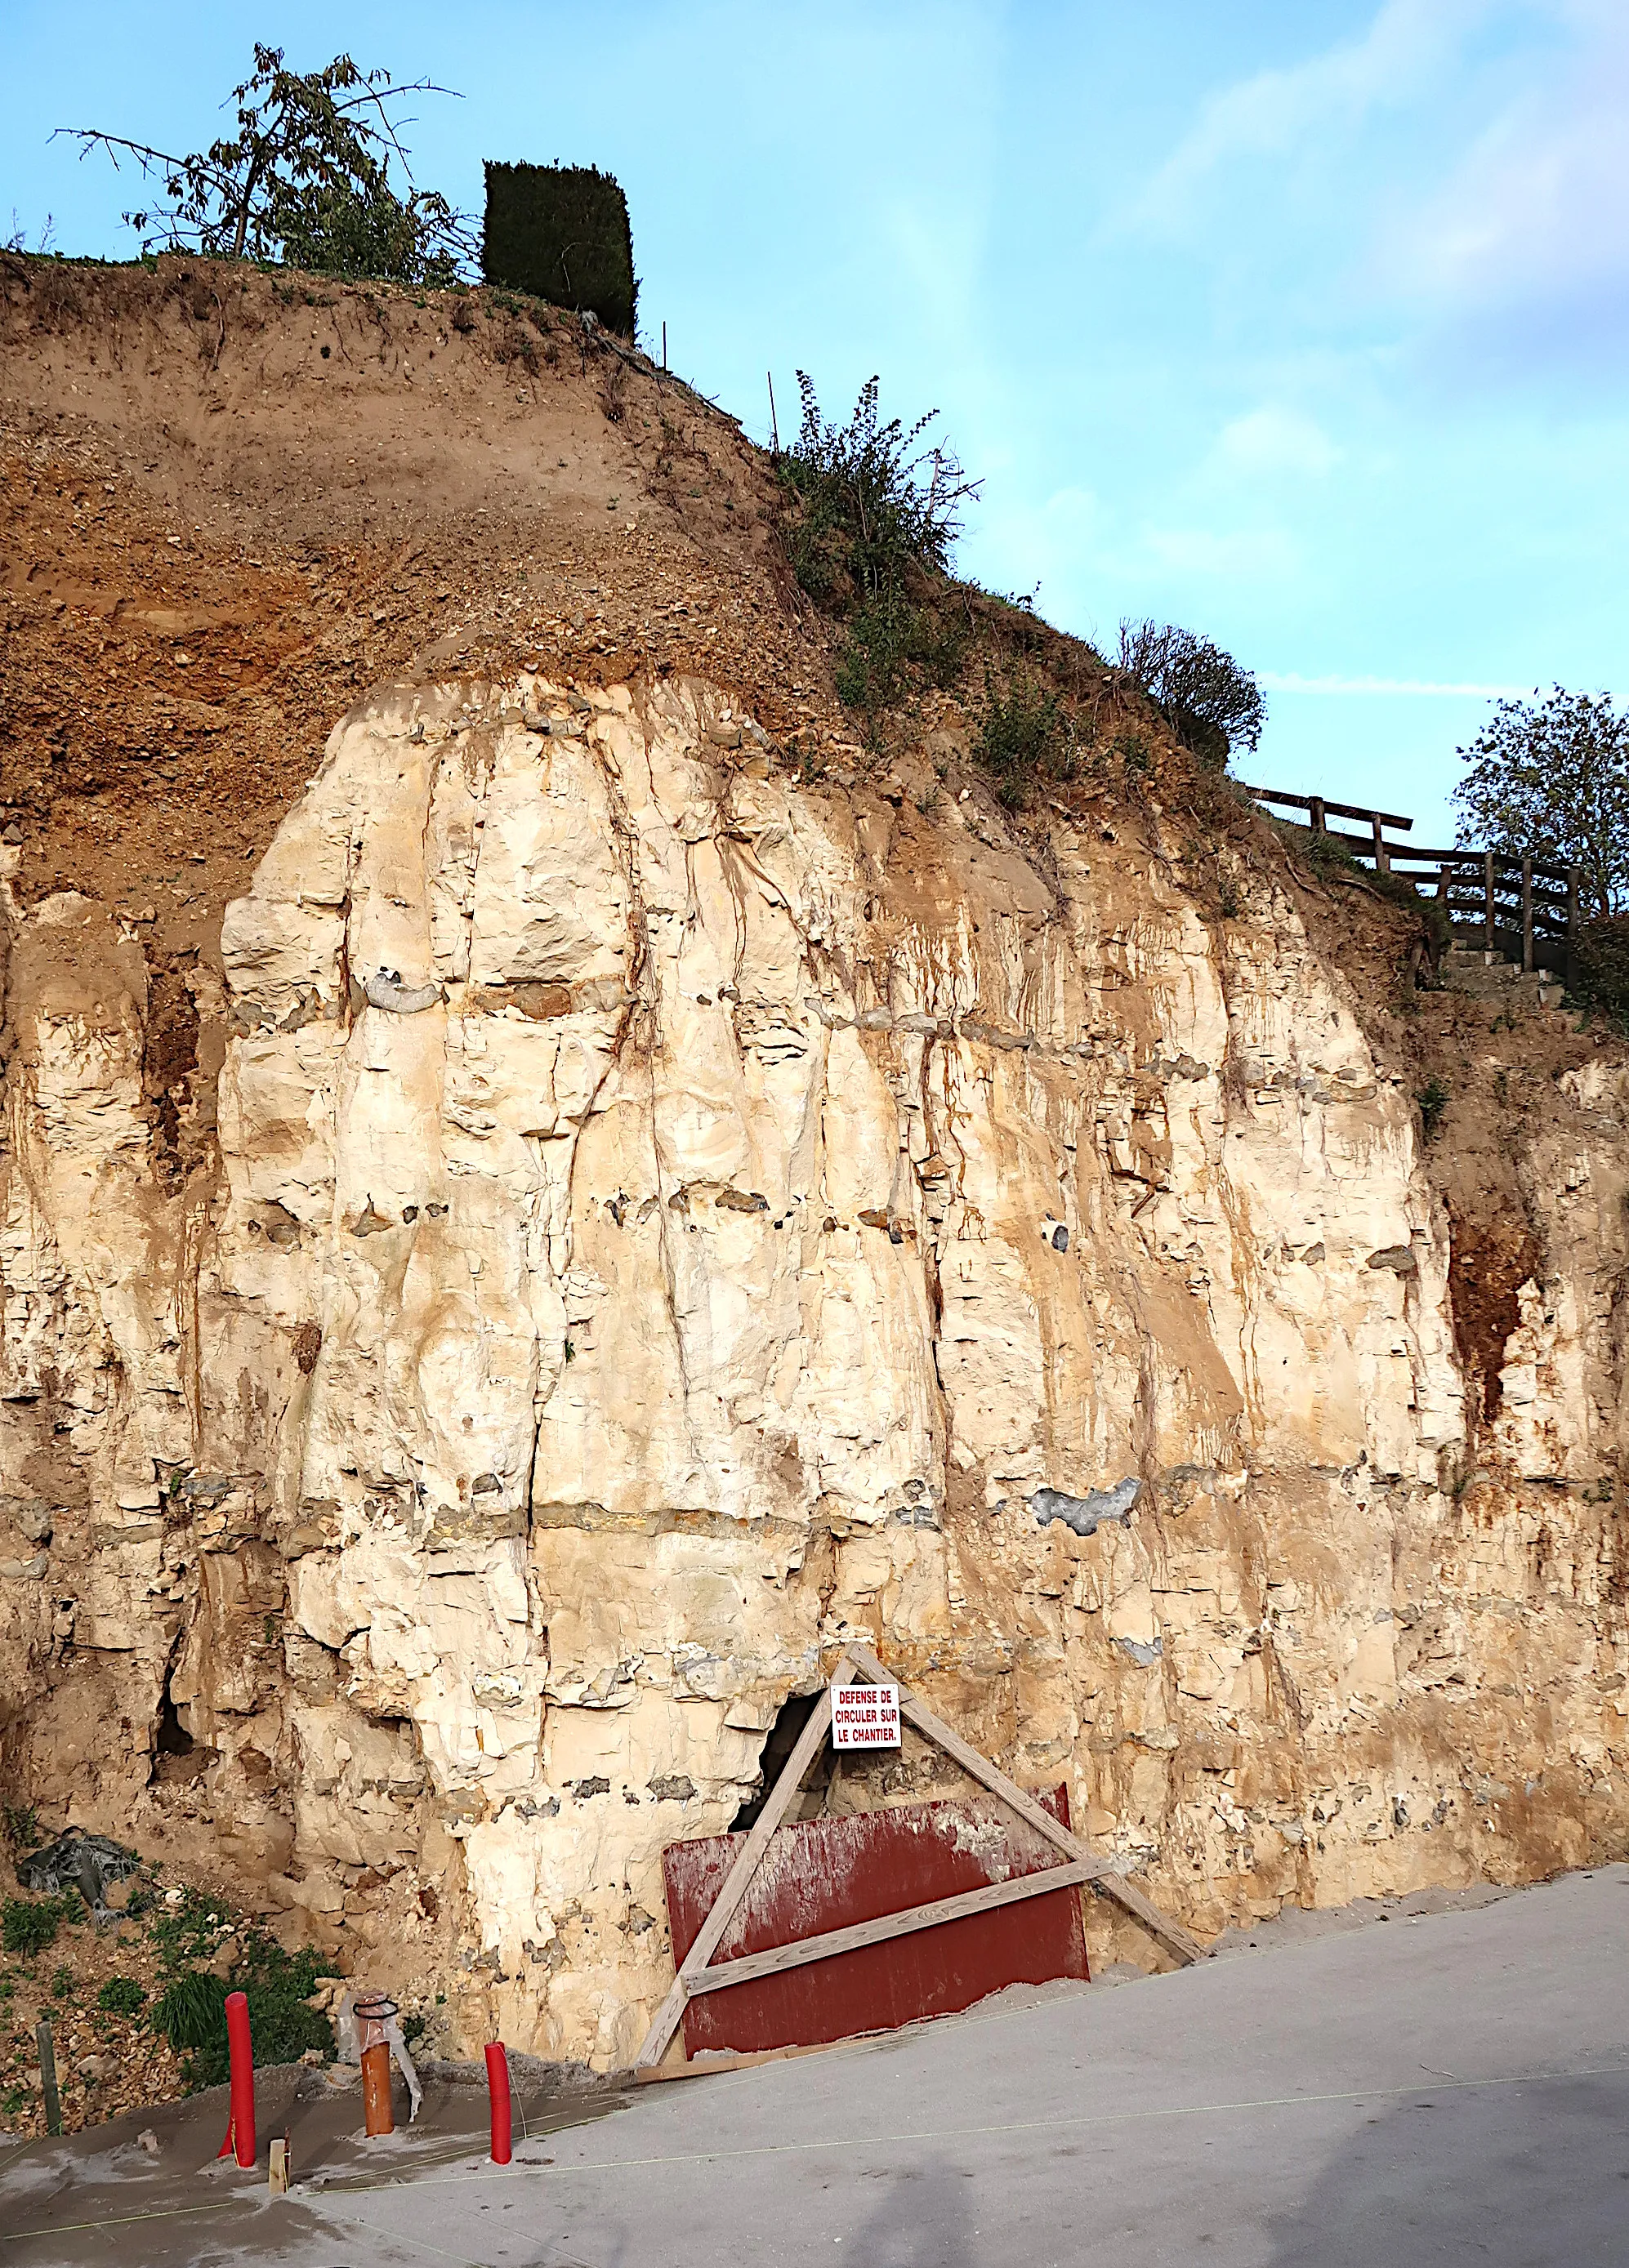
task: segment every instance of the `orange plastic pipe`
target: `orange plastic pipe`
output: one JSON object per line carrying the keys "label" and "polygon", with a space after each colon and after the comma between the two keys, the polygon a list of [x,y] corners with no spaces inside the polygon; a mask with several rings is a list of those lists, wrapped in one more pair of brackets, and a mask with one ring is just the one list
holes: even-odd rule
{"label": "orange plastic pipe", "polygon": [[371,2138],[394,2133],[391,2091],[390,2050],[387,2043],[380,2042],[366,2048],[361,2055],[361,2066],[365,2134]]}

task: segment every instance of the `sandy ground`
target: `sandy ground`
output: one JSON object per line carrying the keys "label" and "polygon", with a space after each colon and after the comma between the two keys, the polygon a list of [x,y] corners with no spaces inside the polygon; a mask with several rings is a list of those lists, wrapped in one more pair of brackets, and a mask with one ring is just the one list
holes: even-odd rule
{"label": "sandy ground", "polygon": [[1044,2264],[1204,2264],[1210,2268],[1425,2268],[1426,2263],[1570,2268],[1629,2260],[1629,1867],[1613,1866],[1504,1896],[1419,1900],[1281,1921],[1195,1969],[1111,1992],[1091,1986],[1007,1996],[958,2019],[748,2072],[549,2105],[535,2099],[509,2170],[483,2162],[480,2089],[439,2084],[414,2136],[370,2146],[356,2138],[357,2102],[308,2077],[296,2102],[291,2073],[262,2082],[262,2134],[291,2127],[296,2153],[295,2192],[269,2199],[263,2178],[213,2165],[225,2104],[206,2099],[154,2118],[156,2158],[118,2128],[56,2146],[30,2144],[0,2163],[3,2256],[26,2268],[97,2261],[378,2268],[439,2259],[508,2268],[851,2262],[871,2268],[1044,2268]]}

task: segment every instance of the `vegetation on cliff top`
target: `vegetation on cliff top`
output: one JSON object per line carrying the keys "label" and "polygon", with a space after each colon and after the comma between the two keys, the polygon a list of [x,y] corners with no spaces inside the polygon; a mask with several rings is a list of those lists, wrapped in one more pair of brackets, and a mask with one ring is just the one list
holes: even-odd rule
{"label": "vegetation on cliff top", "polygon": [[[162,200],[121,216],[141,237],[144,253],[154,247],[216,258],[276,261],[316,273],[372,277],[431,286],[450,285],[468,268],[476,248],[471,224],[440,193],[416,188],[393,111],[405,98],[421,92],[452,92],[425,79],[399,84],[384,70],[362,70],[343,53],[320,70],[303,74],[285,68],[284,50],[255,43],[253,72],[232,91],[237,131],[191,153],[178,156],[96,127],[58,129],[80,141],[83,155],[97,148],[162,184]],[[393,159],[406,184],[402,195],[392,174]]]}
{"label": "vegetation on cliff top", "polygon": [[1618,915],[1629,904],[1629,711],[1617,708],[1610,693],[1567,692],[1557,684],[1544,701],[1499,700],[1492,717],[1469,747],[1457,751],[1467,769],[1456,792],[1461,839],[1513,855],[1539,857],[1579,866],[1586,895],[1598,917]]}

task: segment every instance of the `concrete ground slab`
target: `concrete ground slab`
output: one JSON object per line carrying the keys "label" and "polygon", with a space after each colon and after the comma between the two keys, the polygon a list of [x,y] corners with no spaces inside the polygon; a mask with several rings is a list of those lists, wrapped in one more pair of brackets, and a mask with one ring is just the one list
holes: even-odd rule
{"label": "concrete ground slab", "polygon": [[631,2094],[607,2114],[518,2145],[512,2169],[490,2169],[464,2132],[429,2132],[385,2161],[359,2152],[278,2199],[245,2176],[188,2170],[178,2132],[174,2169],[129,2169],[129,2141],[32,2146],[0,2169],[0,2268],[138,2262],[159,2268],[274,2260],[294,2268],[376,2268],[439,2261],[498,2268],[1047,2268],[1047,2263],[1194,2268],[1594,2268],[1629,2264],[1629,1868],[1616,1866],[1473,1906],[1272,1943],[1270,1934],[1197,1969],[1118,1988],[1050,1994],[815,2056]]}

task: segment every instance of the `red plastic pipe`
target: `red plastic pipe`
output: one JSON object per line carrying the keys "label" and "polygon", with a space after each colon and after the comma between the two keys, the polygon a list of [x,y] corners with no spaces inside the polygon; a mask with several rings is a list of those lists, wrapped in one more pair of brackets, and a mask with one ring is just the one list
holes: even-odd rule
{"label": "red plastic pipe", "polygon": [[509,2164],[512,2155],[512,2111],[509,2073],[505,2050],[501,2043],[491,2043],[485,2047],[485,2059],[490,2101],[490,2159],[495,2164]]}
{"label": "red plastic pipe", "polygon": [[252,2169],[256,2160],[256,2142],[252,2043],[248,2004],[245,1993],[240,1990],[228,1995],[225,2004],[230,2062],[230,2116],[229,2141],[234,2145],[237,2163],[240,2169]]}

